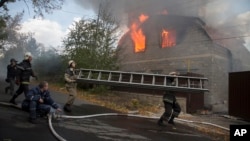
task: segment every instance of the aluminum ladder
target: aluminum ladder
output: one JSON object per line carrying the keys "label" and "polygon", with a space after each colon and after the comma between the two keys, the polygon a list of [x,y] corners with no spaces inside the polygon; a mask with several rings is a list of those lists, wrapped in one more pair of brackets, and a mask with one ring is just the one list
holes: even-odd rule
{"label": "aluminum ladder", "polygon": [[[87,69],[79,69],[77,80],[79,82],[98,84],[108,85],[115,86],[134,87],[139,88],[153,89],[168,90],[174,91],[195,92],[208,92],[209,90],[205,88],[204,87],[204,83],[209,79],[202,77],[178,76],[166,75],[161,74],[141,73],[135,72],[113,71],[107,70]],[[174,84],[170,82],[171,79],[175,79]]]}

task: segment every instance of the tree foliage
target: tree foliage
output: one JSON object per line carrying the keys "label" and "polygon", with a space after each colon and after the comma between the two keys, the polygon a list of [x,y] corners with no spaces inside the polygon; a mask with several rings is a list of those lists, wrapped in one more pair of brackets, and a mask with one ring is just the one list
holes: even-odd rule
{"label": "tree foliage", "polygon": [[[8,13],[9,9],[8,8],[8,4],[10,3],[14,3],[18,1],[23,1],[28,6],[26,7],[29,11],[29,6],[26,0],[0,0],[0,49],[3,49],[3,45],[2,45],[5,40],[7,40],[8,36],[7,34],[9,34],[6,28],[6,24],[9,22],[16,23],[8,20],[18,19],[16,19],[20,14],[24,14],[22,13],[18,13],[13,19]],[[49,14],[53,12],[53,10],[61,9],[62,4],[63,6],[64,0],[31,0],[31,4],[34,12],[35,13],[34,17],[43,17],[44,13],[48,13]],[[24,7],[23,7],[24,9],[26,8]],[[10,30],[13,31],[15,30]]]}
{"label": "tree foliage", "polygon": [[[36,16],[40,16],[43,17],[44,12],[49,14],[52,13],[53,10],[61,9],[62,4],[63,6],[64,0],[31,0],[32,7],[34,12],[35,12]],[[8,8],[8,4],[11,3],[17,2],[17,0],[5,0],[0,0],[0,8],[4,8],[2,9],[6,11],[10,10]],[[22,2],[26,3],[28,9],[28,4],[26,0],[18,0],[19,1],[24,1]]]}
{"label": "tree foliage", "polygon": [[65,49],[65,55],[66,59],[72,59],[76,61],[79,67],[89,68],[96,69],[117,69],[115,52],[116,48],[115,42],[117,41],[117,32],[119,25],[111,15],[107,8],[108,5],[100,5],[99,13],[95,19],[82,19],[75,23],[74,27],[70,29],[70,31],[68,35],[63,41]]}
{"label": "tree foliage", "polygon": [[23,14],[24,13],[19,13],[13,17],[9,17],[7,21],[8,22],[4,21],[2,22],[4,26],[0,26],[1,30],[1,34],[2,36],[0,38],[0,46],[4,49],[6,50],[7,49],[15,44],[17,44],[18,38],[20,38],[20,34],[17,33],[17,32],[20,28],[21,27],[20,24]]}
{"label": "tree foliage", "polygon": [[[57,72],[59,70],[63,67],[61,63],[62,59],[60,55],[56,53],[54,49],[52,49],[45,51],[43,45],[37,42],[32,33],[23,34],[18,32],[21,26],[20,25],[23,16],[23,12],[16,15],[12,17],[8,15],[8,4],[11,2],[17,2],[17,0],[5,0],[0,0],[0,66],[3,68],[8,65],[11,58],[14,58],[20,62],[23,60],[25,51],[31,52],[33,56],[33,65],[38,75],[47,76],[49,77],[54,76]],[[52,13],[53,10],[60,9],[64,1],[65,0],[32,0],[31,3],[34,11],[36,15],[34,16],[43,16],[43,13]],[[6,69],[0,69],[0,75],[5,75]],[[28,2],[25,0],[18,0],[19,1]],[[53,69],[55,71],[50,71]],[[30,7],[25,7],[28,8]]]}

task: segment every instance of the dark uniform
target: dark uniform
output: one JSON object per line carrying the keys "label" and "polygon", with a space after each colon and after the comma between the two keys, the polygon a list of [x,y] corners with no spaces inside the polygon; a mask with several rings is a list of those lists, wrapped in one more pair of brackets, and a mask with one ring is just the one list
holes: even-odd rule
{"label": "dark uniform", "polygon": [[161,117],[158,122],[159,125],[162,125],[164,120],[171,124],[174,124],[174,118],[178,116],[181,111],[180,105],[177,103],[176,98],[173,92],[169,91],[165,92],[165,93],[163,97],[163,100],[165,111]]}
{"label": "dark uniform", "polygon": [[28,91],[29,91],[30,78],[32,75],[32,77],[36,77],[33,72],[31,64],[29,60],[24,60],[19,64],[17,66],[17,72],[16,83],[20,85],[18,89],[10,101],[10,103],[16,104],[15,101],[15,100],[18,96],[24,92],[25,96],[26,96]]}
{"label": "dark uniform", "polygon": [[10,85],[5,88],[5,92],[7,95],[8,91],[9,90],[10,90],[10,94],[13,95],[15,86],[15,81],[17,73],[17,69],[16,64],[17,61],[15,59],[11,59],[10,62],[12,63],[8,65],[7,68],[7,74],[6,83],[7,81]]}
{"label": "dark uniform", "polygon": [[[59,107],[59,105],[55,103],[53,99],[51,98],[50,93],[48,90],[43,91],[43,92],[41,91],[39,86],[35,87],[28,91],[26,98],[22,103],[22,109],[30,112],[30,120],[34,120],[36,119],[38,114],[41,116],[44,116],[51,112],[51,107],[55,108],[53,109],[58,109]],[[40,98],[43,99],[43,103],[40,103],[39,100]]]}
{"label": "dark uniform", "polygon": [[[165,91],[164,95],[163,96],[163,100],[165,111],[158,121],[158,125],[163,125],[163,121],[165,120],[166,121],[170,124],[174,124],[174,118],[178,116],[181,111],[181,107],[180,106],[176,100],[176,99],[175,95],[173,91]],[[175,85],[174,82],[174,78],[170,78],[169,80],[168,78],[168,83],[170,83],[170,85]]]}

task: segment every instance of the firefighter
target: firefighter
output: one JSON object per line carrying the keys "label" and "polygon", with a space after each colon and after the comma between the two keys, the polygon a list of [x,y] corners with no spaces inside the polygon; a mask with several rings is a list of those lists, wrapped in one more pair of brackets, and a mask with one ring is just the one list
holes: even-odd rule
{"label": "firefighter", "polygon": [[15,86],[15,82],[17,70],[16,63],[19,61],[16,61],[13,57],[10,61],[10,63],[7,67],[7,75],[6,82],[10,83],[8,84],[10,85],[5,88],[5,93],[7,94],[10,89],[10,94],[13,95],[14,93]]}
{"label": "firefighter", "polygon": [[24,92],[25,96],[26,96],[28,91],[29,91],[30,78],[31,76],[36,78],[37,80],[37,76],[35,76],[34,72],[33,72],[31,64],[32,58],[32,56],[30,52],[26,52],[24,56],[24,59],[21,63],[17,64],[17,68],[16,83],[19,87],[15,94],[13,96],[10,100],[9,102],[16,105],[15,99],[21,94]]}
{"label": "firefighter", "polygon": [[[167,121],[170,124],[174,125],[174,118],[178,116],[181,111],[180,105],[178,103],[176,99],[175,95],[173,91],[165,91],[164,95],[163,96],[163,100],[165,111],[160,118],[157,123],[158,123],[159,126],[164,126],[163,121]],[[174,86],[176,82],[175,79],[176,78],[169,78],[168,81],[169,85],[170,85]],[[179,73],[174,72],[172,72],[168,74],[171,75],[175,76]]]}
{"label": "firefighter", "polygon": [[77,86],[76,79],[77,77],[75,71],[76,64],[75,61],[71,60],[68,63],[68,67],[65,72],[64,76],[65,82],[65,86],[69,94],[68,99],[65,105],[64,106],[64,111],[69,112],[71,112],[71,106],[72,106],[77,95]]}
{"label": "firefighter", "polygon": [[22,109],[26,111],[29,111],[30,115],[29,118],[29,122],[31,122],[33,124],[37,124],[37,120],[36,120],[39,114],[41,117],[45,116],[50,113],[54,111],[53,110],[52,108],[56,109],[56,111],[61,112],[61,109],[60,109],[58,104],[54,102],[55,101],[51,98],[50,93],[48,90],[49,87],[48,82],[44,81],[43,81],[37,86],[28,91],[26,98],[22,103]]}

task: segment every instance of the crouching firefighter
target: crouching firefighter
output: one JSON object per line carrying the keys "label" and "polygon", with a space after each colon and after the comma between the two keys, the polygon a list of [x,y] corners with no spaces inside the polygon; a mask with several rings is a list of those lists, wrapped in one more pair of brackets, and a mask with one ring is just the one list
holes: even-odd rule
{"label": "crouching firefighter", "polygon": [[[29,112],[30,113],[29,120],[32,124],[36,124],[37,122],[37,120],[36,120],[38,116],[42,117],[45,116],[51,112],[53,112],[53,110],[56,109],[56,111],[61,112],[61,108],[60,110],[58,103],[57,105],[52,98],[51,99],[50,93],[48,90],[48,82],[44,81],[43,82],[39,82],[41,83],[36,87],[35,87],[28,91],[26,99],[22,102],[22,109]],[[51,108],[52,106],[54,109]]]}
{"label": "crouching firefighter", "polygon": [[176,100],[176,98],[173,92],[169,91],[166,91],[163,97],[163,100],[165,111],[158,121],[158,125],[160,126],[164,125],[163,122],[163,121],[167,121],[169,124],[173,124],[174,126],[174,118],[178,116],[181,111],[181,110],[180,106]]}

